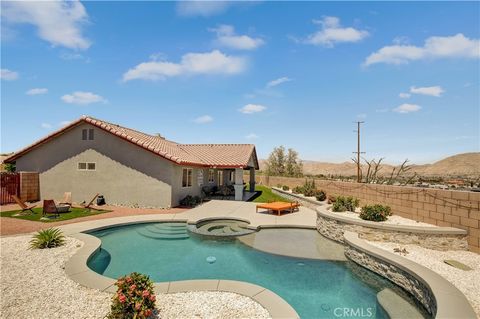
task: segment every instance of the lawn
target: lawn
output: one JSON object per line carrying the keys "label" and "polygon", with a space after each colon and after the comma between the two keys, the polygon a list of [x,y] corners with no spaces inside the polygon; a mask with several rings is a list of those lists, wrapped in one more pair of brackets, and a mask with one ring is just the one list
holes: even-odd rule
{"label": "lawn", "polygon": [[42,207],[33,208],[34,214],[28,211],[29,212],[22,215],[16,216],[13,215],[20,213],[22,211],[20,210],[0,212],[0,217],[8,217],[21,219],[34,221],[47,222],[45,223],[51,222],[67,220],[76,218],[89,216],[101,214],[101,213],[110,212],[106,210],[95,211],[97,210],[92,210],[90,211],[84,208],[71,208],[69,212],[65,213],[60,213],[60,216],[55,218],[53,214],[48,214],[48,220],[42,220]]}
{"label": "lawn", "polygon": [[265,203],[279,201],[287,202],[291,202],[291,201],[287,199],[273,193],[271,189],[271,188],[261,185],[256,185],[255,188],[256,191],[261,191],[261,195],[257,197],[252,201],[255,202]]}

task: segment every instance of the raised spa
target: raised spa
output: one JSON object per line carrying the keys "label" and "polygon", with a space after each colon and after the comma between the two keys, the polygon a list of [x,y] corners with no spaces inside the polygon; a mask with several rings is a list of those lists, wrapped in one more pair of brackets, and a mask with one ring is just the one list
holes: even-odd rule
{"label": "raised spa", "polygon": [[158,282],[199,279],[222,279],[242,281],[262,286],[274,292],[290,304],[302,318],[337,318],[348,313],[349,317],[388,318],[387,314],[377,300],[377,294],[390,289],[395,295],[397,303],[399,298],[417,313],[420,317],[427,317],[426,312],[411,299],[408,294],[388,281],[346,259],[343,253],[343,246],[326,239],[313,230],[299,229],[266,229],[239,237],[191,236],[186,223],[150,223],[116,227],[88,233],[101,239],[101,249],[89,259],[88,266],[94,271],[110,278],[116,278],[134,271],[149,275],[153,281]]}

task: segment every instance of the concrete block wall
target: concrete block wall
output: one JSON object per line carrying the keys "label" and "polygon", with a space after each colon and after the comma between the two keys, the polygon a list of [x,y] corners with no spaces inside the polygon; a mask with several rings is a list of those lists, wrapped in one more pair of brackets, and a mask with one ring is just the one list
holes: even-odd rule
{"label": "concrete block wall", "polygon": [[[394,214],[407,218],[439,226],[460,228],[468,231],[468,238],[469,250],[480,253],[480,193],[463,191],[430,189],[411,187],[384,185],[349,183],[315,179],[316,189],[323,189],[328,195],[339,196],[354,196],[360,199],[361,205],[370,204],[382,204],[390,206]],[[257,183],[269,186],[287,185],[291,188],[305,184],[305,178],[294,178],[267,176],[260,176],[256,175]]]}
{"label": "concrete block wall", "polygon": [[40,193],[39,174],[36,172],[20,172],[20,198],[24,201],[36,201],[40,200]]}

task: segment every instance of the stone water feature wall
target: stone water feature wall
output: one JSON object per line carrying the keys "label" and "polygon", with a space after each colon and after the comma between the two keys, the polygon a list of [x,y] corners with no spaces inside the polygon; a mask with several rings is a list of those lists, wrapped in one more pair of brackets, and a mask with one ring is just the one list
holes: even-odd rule
{"label": "stone water feature wall", "polygon": [[[480,192],[429,189],[423,188],[400,186],[368,184],[363,184],[315,179],[315,183],[318,189],[322,189],[329,195],[340,196],[354,196],[360,199],[361,205],[370,204],[382,204],[390,206],[394,214],[410,219],[443,227],[453,227],[468,230],[468,243],[470,251],[480,253]],[[291,188],[305,184],[305,178],[293,178],[256,175],[256,182],[268,186],[286,185]]]}
{"label": "stone water feature wall", "polygon": [[410,293],[421,303],[430,314],[436,314],[436,303],[431,291],[423,282],[419,280],[409,273],[396,266],[374,257],[351,246],[347,245],[345,247],[345,254],[349,259],[362,266],[390,280]]}
{"label": "stone water feature wall", "polygon": [[446,230],[442,233],[439,228],[437,232],[424,232],[417,230],[410,230],[408,226],[402,227],[396,226],[403,231],[397,231],[391,227],[386,229],[369,227],[351,223],[344,222],[331,218],[326,217],[317,212],[317,229],[319,233],[328,238],[338,242],[344,243],[344,233],[347,231],[358,233],[360,238],[370,241],[394,242],[400,245],[413,244],[421,246],[425,248],[443,251],[450,250],[468,250],[468,246],[466,238],[466,234],[458,234],[454,231],[450,231]]}

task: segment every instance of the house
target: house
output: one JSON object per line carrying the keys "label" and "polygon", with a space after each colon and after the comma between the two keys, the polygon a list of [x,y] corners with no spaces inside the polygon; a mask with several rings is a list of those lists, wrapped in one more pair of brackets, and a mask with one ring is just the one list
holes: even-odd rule
{"label": "house", "polygon": [[96,193],[102,194],[108,203],[122,205],[135,205],[151,207],[169,207],[178,205],[179,201],[187,195],[201,195],[202,187],[206,185],[220,185],[233,184],[235,191],[235,200],[242,200],[245,187],[243,180],[243,171],[248,170],[250,174],[250,189],[255,190],[255,170],[259,168],[255,147],[251,144],[178,144],[159,136],[151,135],[87,116],[84,116],[74,122],[15,153],[5,160],[6,163],[16,163],[17,171],[39,172],[40,196],[46,199],[60,199],[66,191],[72,192],[73,202],[80,202],[91,199]]}

